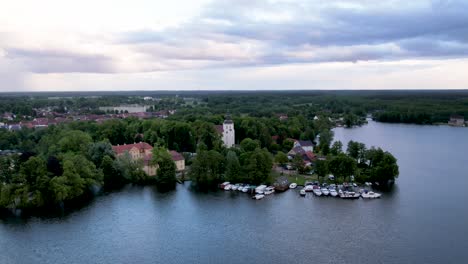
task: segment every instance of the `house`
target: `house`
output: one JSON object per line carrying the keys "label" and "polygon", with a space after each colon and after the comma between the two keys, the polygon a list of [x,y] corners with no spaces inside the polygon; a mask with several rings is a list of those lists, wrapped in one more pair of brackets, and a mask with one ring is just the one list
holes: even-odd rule
{"label": "house", "polygon": [[280,121],[288,120],[288,115],[286,114],[278,114],[278,117]]}
{"label": "house", "polygon": [[454,126],[464,126],[465,123],[464,116],[458,115],[453,115],[449,117],[451,118],[450,119],[448,123],[448,124]]}
{"label": "house", "polygon": [[156,175],[156,170],[157,170],[156,166],[151,165],[153,147],[145,142],[140,142],[140,143],[112,146],[113,151],[115,152],[117,156],[125,155],[127,153],[129,154],[132,160],[143,160],[143,165],[144,163],[143,169],[147,175],[152,176]]}
{"label": "house", "polygon": [[[147,175],[152,176],[156,175],[157,169],[158,167],[151,164],[153,156],[153,147],[145,142],[139,142],[139,143],[119,145],[111,147],[118,157],[127,153],[129,154],[132,160],[143,160],[143,169]],[[170,155],[176,166],[176,171],[181,171],[185,170],[185,160],[183,156],[179,153],[175,151],[169,151]]]}
{"label": "house", "polygon": [[234,124],[232,120],[231,120],[229,116],[227,116],[223,123],[223,125],[219,125],[215,126],[216,131],[222,136],[222,138],[224,145],[228,148],[234,146],[235,140],[235,135]]}
{"label": "house", "polygon": [[179,153],[173,150],[171,150],[170,153],[171,157],[174,162],[176,166],[176,170],[178,171],[182,171],[185,170],[185,158]]}
{"label": "house", "polygon": [[314,144],[312,141],[308,140],[294,140],[294,143],[293,147],[300,147],[304,149],[304,151],[309,151],[313,152]]}

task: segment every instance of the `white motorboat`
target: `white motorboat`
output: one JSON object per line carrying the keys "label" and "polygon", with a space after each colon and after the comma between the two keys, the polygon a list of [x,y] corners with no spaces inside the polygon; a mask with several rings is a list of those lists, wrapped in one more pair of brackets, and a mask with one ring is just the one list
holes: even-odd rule
{"label": "white motorboat", "polygon": [[358,199],[360,196],[360,194],[352,191],[347,191],[340,193],[340,197],[343,199]]}
{"label": "white motorboat", "polygon": [[257,194],[251,198],[258,200],[259,200],[265,197],[265,195],[263,194]]}
{"label": "white motorboat", "polygon": [[224,183],[220,184],[220,188],[223,189],[228,185],[231,183],[229,182],[222,182]]}
{"label": "white motorboat", "polygon": [[244,186],[242,189],[242,193],[243,192],[245,193],[249,191],[249,187],[248,186]]}
{"label": "white motorboat", "polygon": [[308,192],[312,192],[314,190],[312,185],[306,185],[304,188],[305,191]]}
{"label": "white motorboat", "polygon": [[258,185],[260,186],[256,187],[255,192],[258,194],[262,194],[266,191],[264,190],[268,187],[265,185]]}
{"label": "white motorboat", "polygon": [[314,189],[313,188],[313,193],[317,196],[321,196],[322,194],[321,190],[318,188]]}
{"label": "white motorboat", "polygon": [[289,186],[290,189],[295,189],[297,186],[297,184],[295,183],[291,183]]}
{"label": "white motorboat", "polygon": [[238,189],[239,188],[239,184],[236,184],[231,186],[231,190],[235,190],[234,191]]}
{"label": "white motorboat", "polygon": [[306,194],[306,191],[303,189],[300,190],[300,195],[303,196],[307,195]]}
{"label": "white motorboat", "polygon": [[275,191],[274,187],[270,186],[266,188],[265,189],[264,194],[267,195],[274,193]]}
{"label": "white motorboat", "polygon": [[224,188],[224,190],[228,191],[231,190],[232,186],[231,184],[227,184]]}
{"label": "white motorboat", "polygon": [[334,197],[338,196],[338,191],[337,193],[336,189],[330,189],[329,191],[331,196]]}
{"label": "white motorboat", "polygon": [[328,189],[324,187],[320,189],[322,190],[321,191],[323,195],[328,196],[330,193]]}
{"label": "white motorboat", "polygon": [[370,191],[368,192],[363,192],[361,195],[362,198],[367,199],[373,199],[380,198],[381,196],[381,194],[373,192],[374,191]]}

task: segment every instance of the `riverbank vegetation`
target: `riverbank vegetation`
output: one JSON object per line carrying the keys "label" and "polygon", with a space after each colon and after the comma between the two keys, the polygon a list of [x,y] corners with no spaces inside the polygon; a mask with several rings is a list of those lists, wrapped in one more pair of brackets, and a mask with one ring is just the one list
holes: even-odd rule
{"label": "riverbank vegetation", "polygon": [[[360,143],[350,142],[345,151],[342,142],[333,142],[332,128],[337,125],[352,126],[363,124],[367,113],[389,98],[385,95],[309,92],[296,92],[236,93],[190,93],[180,98],[166,93],[157,99],[146,100],[134,95],[130,96],[66,97],[51,98],[18,96],[10,95],[0,99],[16,103],[2,106],[2,111],[16,112],[9,122],[15,122],[25,116],[31,120],[41,107],[48,107],[70,116],[82,110],[93,111],[98,104],[141,103],[152,105],[151,110],[173,107],[172,114],[160,118],[114,117],[97,121],[79,119],[32,128],[24,127],[20,129],[0,128],[0,150],[13,150],[0,155],[0,208],[34,208],[46,206],[62,206],[95,195],[104,189],[111,190],[127,184],[155,184],[162,190],[174,189],[177,179],[175,165],[167,151],[174,150],[184,154],[189,169],[184,173],[198,189],[213,189],[220,181],[242,182],[252,184],[273,183],[277,172],[273,171],[274,165],[295,167],[302,174],[315,170],[311,177],[322,180],[332,174],[341,181],[349,181],[352,175],[357,182],[370,181],[385,184],[393,181],[398,174],[396,159],[389,153],[377,148],[368,148]],[[157,177],[148,177],[143,168],[143,161],[133,159],[127,155],[116,156],[111,146],[134,143],[145,142],[155,147],[151,164],[157,167]],[[228,110],[235,126],[235,148],[225,148],[216,126],[222,124]],[[310,142],[313,148],[312,163],[306,166],[302,157],[289,154],[298,141]],[[25,108],[20,111],[14,107]]]}

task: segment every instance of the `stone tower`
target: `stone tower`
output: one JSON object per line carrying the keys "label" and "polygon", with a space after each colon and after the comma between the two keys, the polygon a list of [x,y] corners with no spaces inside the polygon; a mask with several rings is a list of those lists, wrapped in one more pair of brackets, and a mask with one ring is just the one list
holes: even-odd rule
{"label": "stone tower", "polygon": [[223,137],[222,137],[224,144],[227,148],[234,146],[235,142],[235,135],[234,124],[229,115],[225,117],[226,118],[223,123]]}

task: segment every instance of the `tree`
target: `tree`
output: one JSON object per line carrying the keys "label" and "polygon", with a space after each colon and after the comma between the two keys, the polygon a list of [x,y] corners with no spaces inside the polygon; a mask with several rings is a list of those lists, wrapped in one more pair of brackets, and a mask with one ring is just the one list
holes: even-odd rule
{"label": "tree", "polygon": [[225,175],[227,180],[231,182],[238,182],[240,179],[241,173],[241,169],[239,161],[235,152],[230,150],[227,154],[226,157],[226,171]]}
{"label": "tree", "polygon": [[249,158],[247,167],[246,168],[246,173],[249,177],[250,181],[255,184],[259,184],[265,182],[270,174],[272,167],[272,159],[270,154],[267,150],[263,149],[257,148],[252,153]]}
{"label": "tree", "polygon": [[327,130],[323,130],[320,132],[319,147],[321,151],[324,155],[328,155],[328,154],[330,150],[330,145],[333,139],[333,133],[331,130],[325,129]]}
{"label": "tree", "polygon": [[296,154],[298,155],[295,155],[292,161],[293,166],[296,168],[297,172],[301,174],[305,173],[305,169],[306,169],[304,162],[300,154]]}
{"label": "tree", "polygon": [[359,163],[363,161],[365,159],[366,153],[366,148],[365,144],[353,141],[349,141],[348,143],[347,150],[347,154],[351,157],[358,161]]}
{"label": "tree", "polygon": [[65,131],[61,133],[60,139],[57,143],[60,152],[64,153],[69,152],[86,154],[88,150],[88,145],[92,143],[92,139],[89,134],[82,131],[76,130],[69,131]]}
{"label": "tree", "polygon": [[198,188],[203,189],[209,189],[215,187],[220,180],[223,164],[224,157],[218,152],[214,150],[206,151],[207,150],[202,150],[198,152],[193,161],[189,175],[193,182]]}
{"label": "tree", "polygon": [[100,142],[93,143],[89,145],[88,151],[87,153],[90,160],[97,166],[101,164],[104,157],[107,156],[111,158],[115,157],[114,156],[114,152],[112,149],[112,145],[109,143],[104,141],[100,141]]}
{"label": "tree", "polygon": [[275,155],[275,162],[281,165],[282,166],[283,166],[288,162],[288,158],[286,154],[284,152],[280,151]]}
{"label": "tree", "polygon": [[331,154],[336,156],[337,155],[341,153],[342,153],[342,149],[343,145],[341,141],[338,141],[334,142],[330,150],[330,152]]}
{"label": "tree", "polygon": [[251,138],[246,138],[242,140],[240,144],[242,149],[246,152],[250,152],[255,150],[255,149],[260,147],[260,143],[256,140],[252,140]]}
{"label": "tree", "polygon": [[329,171],[336,177],[342,177],[344,181],[346,179],[345,178],[350,176],[354,174],[356,170],[356,161],[352,158],[348,156],[345,154],[341,153],[330,160],[328,164]]}
{"label": "tree", "polygon": [[315,163],[315,172],[318,176],[320,181],[320,177],[324,177],[329,173],[328,162],[325,160],[317,160]]}
{"label": "tree", "polygon": [[396,158],[389,152],[384,152],[382,149],[373,147],[367,151],[366,155],[368,167],[365,171],[368,175],[371,181],[379,182],[381,186],[386,186],[390,183],[392,183],[399,173],[399,169]]}
{"label": "tree", "polygon": [[162,147],[158,147],[153,149],[153,155],[151,163],[152,165],[157,166],[156,178],[156,182],[158,189],[163,190],[170,190],[175,189],[176,183],[177,182],[176,175],[176,166],[169,153],[168,150]]}

